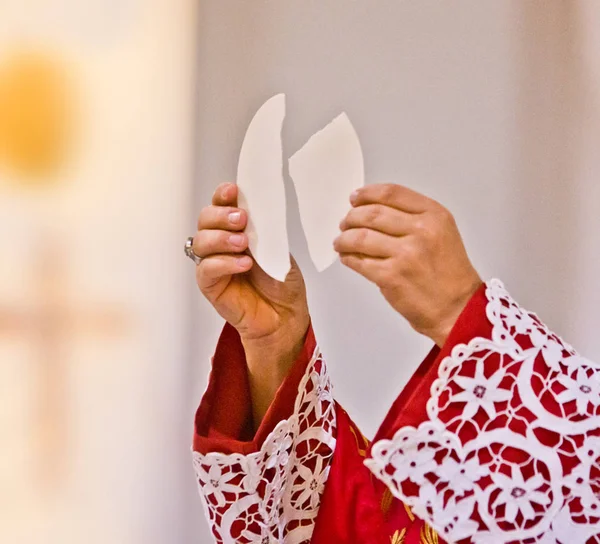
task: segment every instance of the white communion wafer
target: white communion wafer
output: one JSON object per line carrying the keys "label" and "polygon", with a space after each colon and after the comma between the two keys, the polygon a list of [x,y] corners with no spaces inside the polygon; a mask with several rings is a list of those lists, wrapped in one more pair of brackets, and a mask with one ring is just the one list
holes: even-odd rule
{"label": "white communion wafer", "polygon": [[289,159],[289,170],[297,195],[301,220],[306,237],[311,258],[319,271],[323,271],[335,261],[337,254],[333,248],[333,242],[340,232],[339,224],[351,208],[349,197],[354,190],[364,186],[365,180],[363,155],[359,139],[354,128],[346,114],[342,113],[323,129],[311,137],[309,141]]}
{"label": "white communion wafer", "polygon": [[258,111],[250,123],[243,142],[239,158],[237,177],[239,192],[238,206],[248,212],[248,224],[246,230],[249,240],[249,248],[257,264],[269,275],[279,281],[284,281],[290,269],[290,262],[286,220],[286,202],[283,175],[282,139],[281,133],[286,110],[285,94],[278,94],[267,101]]}

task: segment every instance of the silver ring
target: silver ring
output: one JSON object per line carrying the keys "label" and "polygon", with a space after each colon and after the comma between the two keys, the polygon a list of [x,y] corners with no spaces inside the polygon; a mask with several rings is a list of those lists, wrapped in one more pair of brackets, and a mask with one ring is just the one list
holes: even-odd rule
{"label": "silver ring", "polygon": [[185,255],[192,260],[193,260],[196,265],[200,264],[202,258],[195,254],[193,250],[193,246],[194,238],[195,237],[191,236],[186,240],[184,252],[185,250]]}

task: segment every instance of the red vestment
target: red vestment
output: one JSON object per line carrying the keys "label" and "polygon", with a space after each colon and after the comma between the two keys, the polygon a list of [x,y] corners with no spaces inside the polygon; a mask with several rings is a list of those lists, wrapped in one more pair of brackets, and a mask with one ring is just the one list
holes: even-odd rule
{"label": "red vestment", "polygon": [[194,463],[204,508],[216,542],[252,544],[347,543],[378,544],[538,542],[568,544],[600,543],[600,366],[578,355],[574,349],[550,331],[536,316],[518,307],[498,280],[481,287],[460,316],[443,348],[434,348],[397,398],[372,442],[365,439],[344,410],[333,399],[330,380],[311,328],[303,349],[256,433],[252,433],[252,409],[244,352],[236,330],[226,325],[216,350],[209,385],[195,417]]}

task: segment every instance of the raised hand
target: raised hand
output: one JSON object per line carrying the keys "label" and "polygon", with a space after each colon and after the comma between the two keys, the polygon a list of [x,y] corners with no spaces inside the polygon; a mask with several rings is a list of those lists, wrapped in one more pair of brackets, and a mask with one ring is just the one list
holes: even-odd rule
{"label": "raised hand", "polygon": [[377,285],[388,302],[419,332],[431,338],[439,345],[443,345],[458,317],[473,294],[481,284],[481,279],[470,261],[454,219],[450,212],[440,204],[400,185],[382,184],[367,186],[354,192],[351,197],[352,209],[340,224],[341,234],[333,244],[343,264],[356,271]]}
{"label": "raised hand", "polygon": [[212,204],[201,211],[198,221],[198,231],[194,238],[193,252],[203,259],[197,267],[197,282],[201,291],[221,316],[237,329],[244,341],[260,341],[276,335],[284,328],[290,331],[301,329],[305,333],[308,322],[308,313],[304,280],[295,261],[284,283],[272,279],[256,264],[247,252],[248,239],[244,231],[247,221],[246,212],[236,207],[238,187],[233,183],[221,184],[214,194]]}
{"label": "raised hand", "polygon": [[236,207],[238,191],[236,184],[221,184],[214,193],[212,204],[201,211],[198,221],[198,231],[194,237],[193,252],[201,258],[196,275],[199,288],[220,315],[239,332],[245,350],[253,399],[253,406],[255,425],[259,424],[267,410],[276,392],[302,348],[304,338],[310,322],[304,280],[296,263],[292,258],[292,267],[283,284],[269,277],[254,261],[248,253],[248,238],[244,232],[247,222],[246,212]]}

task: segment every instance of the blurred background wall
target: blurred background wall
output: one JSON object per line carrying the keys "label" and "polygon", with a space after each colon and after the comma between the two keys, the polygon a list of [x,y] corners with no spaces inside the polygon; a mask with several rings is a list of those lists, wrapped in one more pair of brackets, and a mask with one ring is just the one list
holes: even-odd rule
{"label": "blurred background wall", "polygon": [[189,296],[193,279],[181,247],[190,226],[193,170],[197,13],[197,2],[189,0],[17,0],[0,1],[0,444],[0,541],[4,544],[106,543],[121,544],[183,542],[192,499],[184,495],[191,475],[189,467],[190,415],[184,403],[189,381]]}
{"label": "blurred background wall", "polygon": [[[364,145],[368,182],[400,182],[440,200],[455,213],[471,255],[484,277],[501,277],[515,296],[590,357],[600,359],[597,309],[600,305],[600,58],[600,7],[596,1],[460,0],[456,2],[377,0],[131,0],[115,2],[61,0],[5,0],[0,6],[0,436],[0,532],[2,543],[210,543],[188,462],[192,417],[205,385],[210,359],[222,323],[195,291],[192,265],[181,256],[184,238],[194,231],[195,217],[219,182],[234,179],[237,157],[246,126],[262,102],[279,91],[289,95],[283,146],[288,157],[342,109],[348,112]],[[374,286],[337,264],[321,275],[313,269],[299,225],[292,185],[288,182],[290,245],[306,276],[315,328],[333,375],[337,397],[369,436],[429,347],[385,303]]]}

